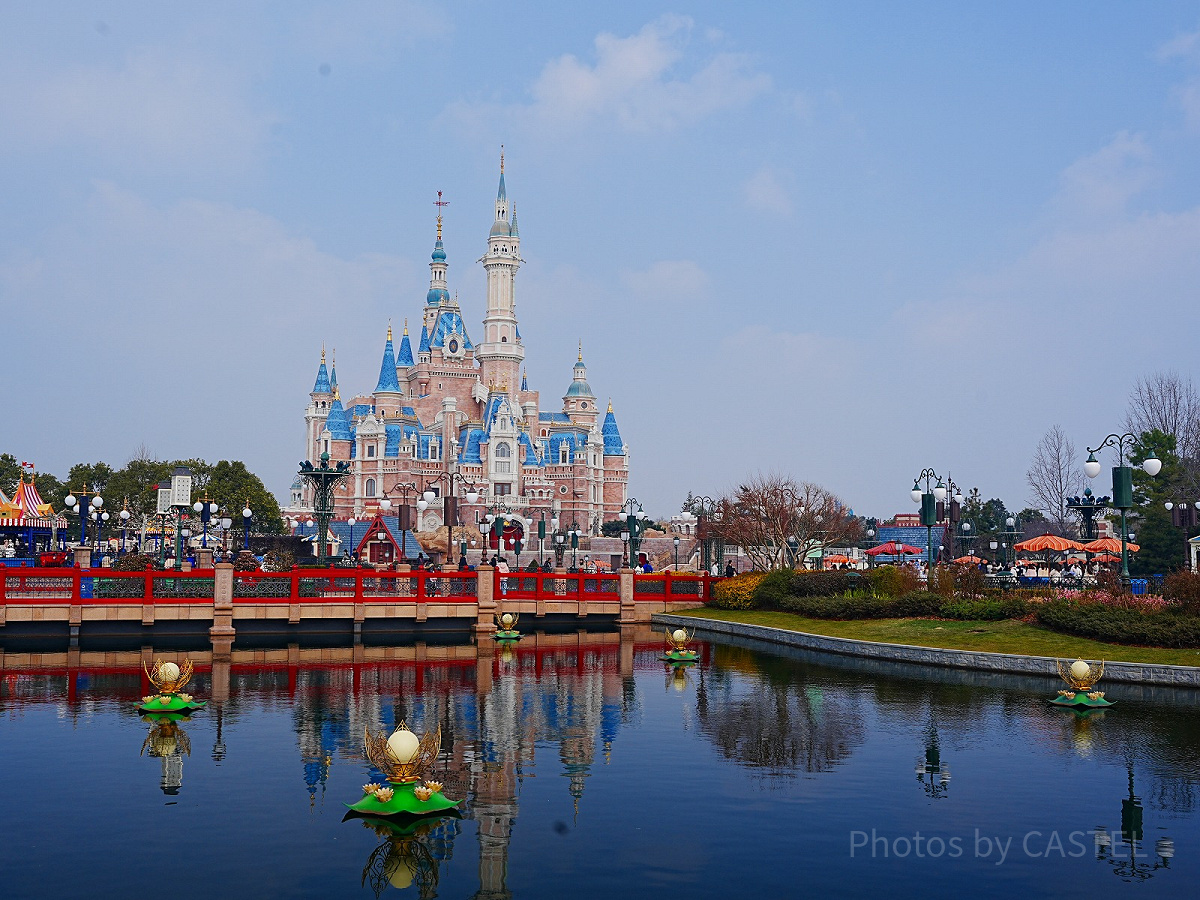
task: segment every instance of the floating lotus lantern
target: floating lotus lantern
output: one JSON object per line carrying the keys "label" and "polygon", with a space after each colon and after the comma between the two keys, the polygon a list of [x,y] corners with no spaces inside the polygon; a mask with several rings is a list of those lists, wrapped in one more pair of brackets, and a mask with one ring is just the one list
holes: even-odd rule
{"label": "floating lotus lantern", "polygon": [[1058,673],[1070,689],[1058,690],[1058,696],[1050,701],[1054,705],[1091,709],[1112,706],[1113,702],[1105,699],[1104,693],[1093,689],[1104,673],[1104,661],[1092,665],[1079,658],[1067,666],[1061,661],[1057,662]]}
{"label": "floating lotus lantern", "polygon": [[444,814],[454,809],[460,803],[444,797],[442,782],[428,781],[422,784],[423,774],[435,762],[440,746],[440,728],[419,738],[402,721],[389,737],[383,731],[373,735],[368,728],[364,733],[365,754],[370,762],[383,773],[388,782],[386,787],[373,782],[363,785],[363,798],[349,807],[353,812],[375,816]]}
{"label": "floating lotus lantern", "polygon": [[684,628],[678,628],[673,631],[668,629],[665,633],[666,649],[660,659],[664,661],[677,664],[694,663],[699,659],[698,652],[688,649],[688,645],[694,636],[694,629],[690,635]]}
{"label": "floating lotus lantern", "polygon": [[143,744],[141,753],[161,759],[162,763],[162,772],[160,786],[164,794],[177,795],[182,784],[183,766],[183,756],[190,755],[191,749],[187,733],[179,726],[179,721],[187,718],[178,714],[166,714],[148,717],[153,723]]}
{"label": "floating lotus lantern", "polygon": [[497,629],[493,636],[496,641],[512,641],[519,640],[523,637],[520,632],[516,630],[516,626],[519,616],[515,613],[504,612],[496,615],[496,621]]}
{"label": "floating lotus lantern", "polygon": [[195,701],[191,694],[181,692],[192,677],[193,667],[190,659],[185,659],[182,666],[173,662],[155,660],[152,671],[143,662],[143,668],[148,679],[155,688],[157,693],[142,697],[138,710],[146,714],[185,714],[204,708],[205,702]]}
{"label": "floating lotus lantern", "polygon": [[390,887],[401,891],[416,884],[421,897],[435,896],[439,877],[439,865],[437,857],[427,844],[436,825],[428,820],[419,820],[403,823],[397,820],[363,820],[363,825],[386,839],[371,854],[362,873],[362,886],[370,886],[378,899]]}

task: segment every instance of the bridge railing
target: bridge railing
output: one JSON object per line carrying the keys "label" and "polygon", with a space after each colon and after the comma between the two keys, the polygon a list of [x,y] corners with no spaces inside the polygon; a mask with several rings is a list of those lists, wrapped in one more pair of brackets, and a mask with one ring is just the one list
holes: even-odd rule
{"label": "bridge railing", "polygon": [[[479,573],[472,570],[431,572],[421,570],[402,572],[339,568],[319,569],[297,568],[287,572],[234,572],[233,602],[276,603],[398,601],[405,602],[476,602]],[[216,574],[212,569],[181,572],[154,570],[127,572],[99,569],[0,567],[0,605],[37,603],[53,605],[188,603],[212,604]],[[619,601],[621,575],[604,573],[493,572],[495,597],[552,601]],[[709,600],[715,577],[667,572],[633,576],[635,600]]]}

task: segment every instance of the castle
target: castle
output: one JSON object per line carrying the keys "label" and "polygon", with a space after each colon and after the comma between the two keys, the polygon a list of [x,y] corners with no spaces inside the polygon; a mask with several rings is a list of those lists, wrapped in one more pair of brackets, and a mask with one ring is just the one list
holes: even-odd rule
{"label": "castle", "polygon": [[[627,498],[629,453],[621,438],[611,404],[602,414],[588,380],[581,346],[560,410],[543,410],[538,390],[530,390],[522,368],[526,352],[518,325],[515,300],[516,274],[522,262],[516,212],[506,194],[503,153],[494,216],[482,262],[486,273],[486,310],[479,344],[469,337],[457,296],[449,292],[440,207],[430,277],[415,354],[406,323],[397,349],[389,323],[376,389],[342,402],[334,364],[327,368],[324,349],[305,417],[305,457],[315,461],[326,451],[334,461],[349,460],[352,476],[336,494],[334,518],[373,516],[385,495],[398,506],[408,506],[417,491],[431,491],[438,497],[457,496],[457,505],[436,500],[420,506],[414,525],[420,531],[436,529],[457,509],[456,523],[470,524],[494,506],[534,519],[558,517],[564,529],[576,524],[583,532],[597,534],[602,522],[616,517]],[[312,491],[298,481],[292,486],[291,511],[312,509]],[[466,504],[468,491],[481,494],[476,504]]]}

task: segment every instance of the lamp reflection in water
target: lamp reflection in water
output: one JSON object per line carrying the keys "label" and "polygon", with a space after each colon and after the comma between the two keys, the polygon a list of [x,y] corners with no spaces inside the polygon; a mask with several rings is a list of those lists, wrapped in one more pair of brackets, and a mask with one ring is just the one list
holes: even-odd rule
{"label": "lamp reflection in water", "polygon": [[938,734],[936,728],[931,726],[928,731],[924,755],[918,759],[915,771],[917,780],[927,795],[934,799],[946,799],[951,776],[948,766],[941,758]]}
{"label": "lamp reflection in water", "polygon": [[447,834],[437,834],[447,830],[447,824],[427,820],[403,823],[375,819],[363,821],[363,826],[385,839],[372,851],[362,872],[361,885],[370,887],[378,899],[388,887],[403,890],[415,885],[419,896],[424,899],[438,897],[439,863],[446,858]]}
{"label": "lamp reflection in water", "polygon": [[191,749],[189,738],[178,722],[188,719],[177,715],[166,714],[161,716],[149,716],[144,719],[154,721],[139,754],[160,758],[162,762],[162,772],[160,786],[163,793],[172,796],[178,795],[182,784],[183,764],[183,756],[190,755]]}
{"label": "lamp reflection in water", "polygon": [[1135,792],[1132,759],[1126,758],[1128,778],[1128,797],[1121,801],[1121,829],[1114,837],[1105,826],[1098,826],[1094,831],[1096,859],[1108,863],[1119,878],[1126,882],[1143,881],[1152,877],[1159,869],[1168,869],[1175,852],[1174,841],[1165,835],[1155,840],[1154,861],[1144,847],[1143,808]]}

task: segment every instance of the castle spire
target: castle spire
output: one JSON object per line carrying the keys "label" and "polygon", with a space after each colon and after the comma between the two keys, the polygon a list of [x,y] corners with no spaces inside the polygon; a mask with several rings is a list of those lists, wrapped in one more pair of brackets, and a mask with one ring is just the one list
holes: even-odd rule
{"label": "castle spire", "polygon": [[400,389],[397,376],[395,355],[392,338],[391,326],[389,322],[385,346],[378,383],[374,393],[389,392],[400,393]]}
{"label": "castle spire", "polygon": [[312,394],[327,394],[332,392],[332,388],[325,360],[326,359],[324,345],[322,347],[321,359]]}

